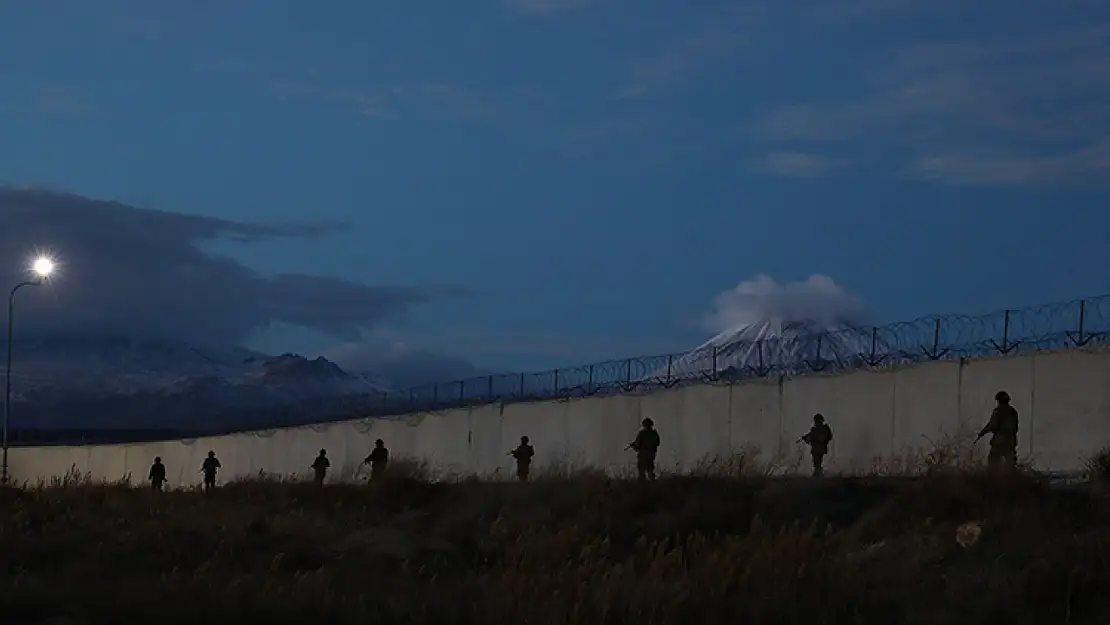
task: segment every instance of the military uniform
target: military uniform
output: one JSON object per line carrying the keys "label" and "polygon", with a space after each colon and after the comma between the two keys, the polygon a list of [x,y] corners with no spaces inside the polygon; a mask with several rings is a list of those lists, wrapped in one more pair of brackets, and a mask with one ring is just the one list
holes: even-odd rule
{"label": "military uniform", "polygon": [[203,462],[201,470],[204,475],[204,490],[207,492],[215,487],[217,472],[222,466],[219,460],[216,458],[215,453],[210,451],[207,458]]}
{"label": "military uniform", "polygon": [[311,467],[314,471],[316,484],[322,486],[325,479],[327,471],[330,467],[330,462],[326,455],[326,450],[320,450],[319,454],[315,459]]}
{"label": "military uniform", "polygon": [[988,459],[988,465],[993,469],[1003,464],[1009,467],[1016,467],[1017,437],[1019,426],[1019,415],[1010,403],[1010,396],[1003,391],[996,395],[997,406],[993,409],[989,422],[979,433],[979,439],[987,434],[992,434]]}
{"label": "military uniform", "polygon": [[516,461],[517,467],[517,474],[518,480],[523,482],[528,480],[529,476],[531,462],[535,454],[534,449],[530,444],[527,437],[522,437],[520,445],[510,453]]}
{"label": "military uniform", "polygon": [[161,491],[166,480],[166,467],[162,462],[160,457],[156,457],[150,469],[148,476],[152,490],[157,491]]}
{"label": "military uniform", "polygon": [[655,466],[656,455],[661,443],[660,436],[653,426],[653,421],[645,418],[643,425],[636,438],[630,446],[637,454],[637,471],[639,480],[656,479]]}
{"label": "military uniform", "polygon": [[810,448],[814,477],[820,477],[823,473],[823,459],[828,453],[828,449],[833,437],[831,429],[825,421],[823,415],[818,414],[814,416],[814,422],[810,430],[802,439],[806,443],[810,446]]}
{"label": "military uniform", "polygon": [[375,448],[364,461],[365,464],[369,464],[371,468],[371,479],[375,480],[379,479],[383,476],[389,461],[389,453],[382,440],[378,439],[375,443]]}

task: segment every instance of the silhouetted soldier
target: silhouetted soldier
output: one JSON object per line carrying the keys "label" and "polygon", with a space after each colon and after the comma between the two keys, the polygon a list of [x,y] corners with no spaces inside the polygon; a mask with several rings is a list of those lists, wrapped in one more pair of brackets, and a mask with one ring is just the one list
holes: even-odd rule
{"label": "silhouetted soldier", "polygon": [[1016,460],[1017,440],[1019,417],[1017,412],[1010,403],[1011,399],[1006,391],[1000,391],[994,396],[997,404],[993,410],[989,422],[979,433],[976,442],[988,433],[992,435],[988,460],[989,467],[995,469],[1002,463],[1011,468],[1016,466]]}
{"label": "silhouetted soldier", "polygon": [[330,462],[326,455],[326,450],[322,448],[311,466],[315,473],[315,481],[318,486],[322,486],[328,469],[330,468]]}
{"label": "silhouetted soldier", "polygon": [[222,466],[217,458],[214,451],[209,451],[207,458],[203,461],[201,471],[204,475],[204,489],[207,494],[215,486],[217,472]]}
{"label": "silhouetted soldier", "polygon": [[520,445],[509,453],[516,460],[517,468],[517,476],[520,482],[524,482],[528,480],[531,461],[535,454],[534,449],[529,443],[529,438],[522,435]]}
{"label": "silhouetted soldier", "polygon": [[166,481],[166,469],[160,457],[156,457],[150,469],[148,478],[154,491],[162,491],[163,485]]}
{"label": "silhouetted soldier", "polygon": [[813,424],[809,432],[800,439],[810,446],[814,478],[823,475],[823,459],[828,452],[828,447],[834,437],[822,414],[818,413],[813,416]]}
{"label": "silhouetted soldier", "polygon": [[364,459],[363,463],[371,465],[371,479],[376,480],[383,476],[389,460],[389,453],[382,439],[375,440],[375,447],[371,453]]}
{"label": "silhouetted soldier", "polygon": [[646,417],[642,422],[643,426],[636,438],[628,447],[637,453],[637,471],[639,480],[656,479],[655,466],[656,455],[661,443],[660,437],[654,426],[652,419]]}

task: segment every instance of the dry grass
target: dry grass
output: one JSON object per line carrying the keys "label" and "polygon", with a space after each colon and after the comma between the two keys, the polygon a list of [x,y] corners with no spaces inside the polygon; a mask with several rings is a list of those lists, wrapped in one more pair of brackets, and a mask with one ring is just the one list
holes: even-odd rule
{"label": "dry grass", "polygon": [[1101,484],[1105,484],[1110,483],[1110,446],[1106,446],[1096,453],[1089,459],[1085,463],[1091,478]]}
{"label": "dry grass", "polygon": [[[89,623],[142,619],[161,624],[222,622],[279,624],[312,622],[420,624],[518,622],[536,625],[641,623],[645,625],[739,623],[1106,623],[1110,617],[1110,516],[1100,497],[1086,492],[1052,490],[1034,474],[989,475],[964,462],[960,453],[925,452],[915,469],[926,476],[771,480],[786,461],[774,457],[761,462],[755,449],[724,459],[707,459],[690,475],[664,477],[651,485],[612,479],[600,472],[555,466],[527,484],[434,478],[428,465],[399,463],[388,479],[376,484],[325,487],[270,477],[228,484],[207,498],[199,492],[154,493],[115,485],[95,485],[76,473],[43,488],[1,490],[0,563],[5,622],[18,623],[62,616]],[[909,459],[896,469],[879,467],[874,473],[910,472]]]}

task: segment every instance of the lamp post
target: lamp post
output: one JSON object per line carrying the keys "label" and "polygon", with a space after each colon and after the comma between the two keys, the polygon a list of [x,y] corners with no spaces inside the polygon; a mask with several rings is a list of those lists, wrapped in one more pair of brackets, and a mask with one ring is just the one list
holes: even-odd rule
{"label": "lamp post", "polygon": [[2,468],[0,468],[0,484],[8,484],[9,423],[11,410],[11,379],[13,328],[14,299],[18,290],[25,286],[34,286],[41,285],[50,275],[53,271],[55,266],[53,261],[46,257],[38,257],[31,266],[31,270],[35,277],[31,280],[21,282],[14,286],[10,292],[8,305],[7,346],[7,364],[5,372],[5,392],[4,411],[2,427]]}

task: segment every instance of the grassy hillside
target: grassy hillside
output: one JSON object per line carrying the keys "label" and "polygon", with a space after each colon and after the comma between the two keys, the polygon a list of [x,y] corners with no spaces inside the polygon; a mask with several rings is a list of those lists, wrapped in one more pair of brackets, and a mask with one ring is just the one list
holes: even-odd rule
{"label": "grassy hillside", "polygon": [[208,497],[196,492],[160,493],[89,484],[1,492],[0,595],[6,623],[33,623],[64,616],[78,623],[109,623],[132,617],[154,623],[344,623],[455,624],[469,623],[711,625],[715,624],[1110,623],[1110,506],[1097,488],[1052,489],[1031,473],[1003,479],[964,470],[923,478],[848,478],[768,480],[756,477],[672,477],[646,485],[588,474],[542,479],[530,484],[472,482],[431,483],[416,476],[396,476],[378,485],[317,488],[307,484],[256,481],[227,485]]}

